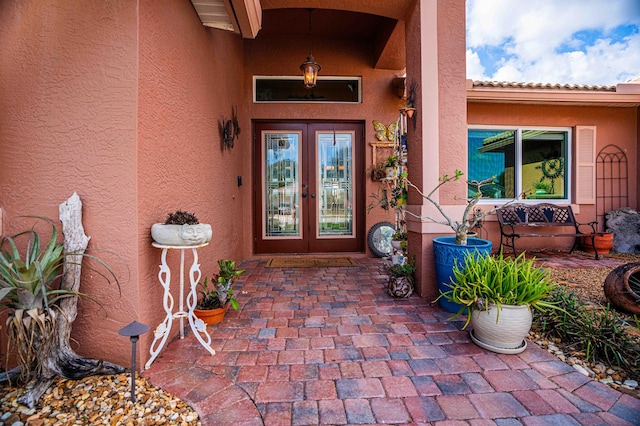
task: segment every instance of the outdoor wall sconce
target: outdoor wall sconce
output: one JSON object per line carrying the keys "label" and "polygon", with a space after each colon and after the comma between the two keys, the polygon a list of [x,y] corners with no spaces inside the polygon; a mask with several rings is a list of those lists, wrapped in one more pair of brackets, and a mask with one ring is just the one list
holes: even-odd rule
{"label": "outdoor wall sconce", "polygon": [[398,98],[402,99],[406,97],[406,78],[404,77],[397,77],[393,79],[392,86],[394,92]]}
{"label": "outdoor wall sconce", "polygon": [[232,118],[228,120],[223,119],[221,124],[222,130],[223,148],[234,148],[234,141],[238,136],[240,132],[240,129],[237,116],[237,108],[234,106],[232,110]]}
{"label": "outdoor wall sconce", "polygon": [[316,86],[316,82],[318,73],[322,67],[315,61],[311,51],[311,13],[313,9],[307,9],[309,13],[309,54],[307,57],[306,61],[301,64],[300,69],[303,73],[304,81],[304,88],[310,89]]}
{"label": "outdoor wall sconce", "polygon": [[150,328],[148,325],[143,324],[133,321],[133,322],[119,330],[120,335],[129,337],[132,344],[132,356],[131,379],[131,401],[135,403],[135,385],[136,363],[136,343],[139,339],[139,335],[146,333]]}

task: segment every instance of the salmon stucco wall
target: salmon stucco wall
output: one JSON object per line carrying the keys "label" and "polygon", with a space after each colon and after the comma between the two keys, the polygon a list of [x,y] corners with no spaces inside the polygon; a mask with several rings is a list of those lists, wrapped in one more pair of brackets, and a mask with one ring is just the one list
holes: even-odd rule
{"label": "salmon stucco wall", "polygon": [[[596,155],[601,149],[610,144],[618,146],[627,156],[628,164],[629,206],[636,209],[638,205],[638,136],[637,108],[631,107],[564,106],[542,105],[524,105],[477,103],[470,102],[468,106],[468,120],[470,125],[538,126],[543,127],[570,127],[574,133],[576,125],[596,126]],[[519,246],[523,248],[538,248],[548,246],[569,249],[574,242],[570,239],[548,239],[536,238],[527,240],[523,239]],[[574,206],[577,221],[584,223],[596,220],[596,207],[593,203]],[[482,236],[493,241],[497,249],[500,235],[495,217],[490,217],[485,225],[486,235]],[[571,176],[575,176],[575,165]],[[571,152],[575,153],[575,145]]]}
{"label": "salmon stucco wall", "polygon": [[[83,2],[81,8],[76,2],[40,1],[0,1],[0,191],[0,207],[4,210],[3,231],[5,235],[30,227],[34,220],[19,217],[23,215],[43,215],[59,224],[58,206],[76,191],[83,202],[83,220],[85,233],[90,236],[89,249],[101,249],[91,252],[106,261],[120,279],[120,293],[116,284],[107,284],[95,273],[84,267],[80,290],[94,297],[100,304],[80,297],[78,317],[73,325],[72,345],[80,354],[127,365],[130,361],[130,343],[116,332],[135,317],[137,309],[137,242],[131,236],[136,234],[137,218],[136,193],[136,140],[137,32],[136,2]],[[0,335],[0,354],[6,349],[4,330]],[[48,235],[46,225],[39,228]]]}
{"label": "salmon stucco wall", "polygon": [[[437,185],[438,177],[445,173],[452,174],[455,169],[466,170],[466,137],[465,44],[465,5],[463,0],[448,1],[430,0],[415,3],[415,8],[407,22],[407,78],[417,81],[417,111],[416,130],[409,132],[409,178],[420,188],[428,191]],[[409,253],[420,253],[420,257],[416,259],[416,290],[422,296],[432,300],[437,296],[432,245],[432,239],[443,233],[452,232],[448,228],[408,216]],[[438,218],[439,213],[416,193],[409,191],[409,209],[420,215],[427,215]],[[466,190],[465,185],[453,184],[435,196],[443,206],[458,204],[454,196]]]}
{"label": "salmon stucco wall", "polygon": [[[151,247],[150,228],[153,223],[165,221],[167,213],[180,209],[195,213],[201,222],[212,224],[213,238],[209,245],[198,250],[203,278],[218,272],[217,259],[243,260],[244,213],[243,198],[249,185],[238,186],[237,176],[245,175],[244,162],[250,163],[249,127],[247,115],[243,108],[243,50],[241,37],[235,34],[202,26],[190,2],[164,2],[161,7],[153,0],[140,1],[140,37],[138,167],[138,229],[136,242],[140,253],[140,274],[138,278],[141,317],[154,329],[164,317],[162,290],[158,278],[161,250]],[[233,149],[222,149],[221,120],[231,118],[233,107],[237,107],[241,131]],[[172,292],[178,304],[179,251],[172,250],[167,254],[173,277]],[[141,338],[141,353],[147,358],[152,336],[151,332]],[[188,250],[185,254],[187,270],[193,260]]]}

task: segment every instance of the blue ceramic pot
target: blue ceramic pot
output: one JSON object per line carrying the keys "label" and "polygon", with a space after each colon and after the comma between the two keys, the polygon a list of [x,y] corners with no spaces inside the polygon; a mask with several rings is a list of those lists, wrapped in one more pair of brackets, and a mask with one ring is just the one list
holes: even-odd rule
{"label": "blue ceramic pot", "polygon": [[[492,242],[487,240],[472,237],[468,237],[467,241],[467,245],[459,245],[455,243],[455,236],[447,236],[433,238],[433,243],[437,285],[439,294],[448,290],[453,276],[453,268],[455,264],[463,265],[467,253],[475,251],[479,255],[490,255],[492,250]],[[440,298],[439,303],[442,308],[449,312],[457,313],[463,306],[449,301],[444,298]]]}

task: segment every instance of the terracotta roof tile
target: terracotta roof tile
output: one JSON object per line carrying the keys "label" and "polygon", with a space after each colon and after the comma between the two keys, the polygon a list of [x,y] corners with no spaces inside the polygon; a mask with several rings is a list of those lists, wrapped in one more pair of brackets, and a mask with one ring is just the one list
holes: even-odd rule
{"label": "terracotta roof tile", "polygon": [[564,90],[587,91],[593,91],[616,92],[616,86],[612,85],[608,86],[600,85],[564,84],[536,83],[493,81],[483,81],[473,80],[473,87],[484,87],[507,88],[529,89],[552,90]]}

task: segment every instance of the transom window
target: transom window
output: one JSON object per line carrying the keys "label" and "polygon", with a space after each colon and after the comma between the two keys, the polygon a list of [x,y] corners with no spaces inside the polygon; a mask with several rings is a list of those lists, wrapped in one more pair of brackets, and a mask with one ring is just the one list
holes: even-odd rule
{"label": "transom window", "polygon": [[[521,195],[526,199],[545,200],[568,200],[570,184],[568,151],[570,151],[570,128],[499,128],[493,127],[474,127],[468,129],[468,181],[479,181],[495,176],[494,184],[482,187],[483,198],[492,199],[511,199]],[[475,196],[474,189],[469,187],[469,196]]]}

